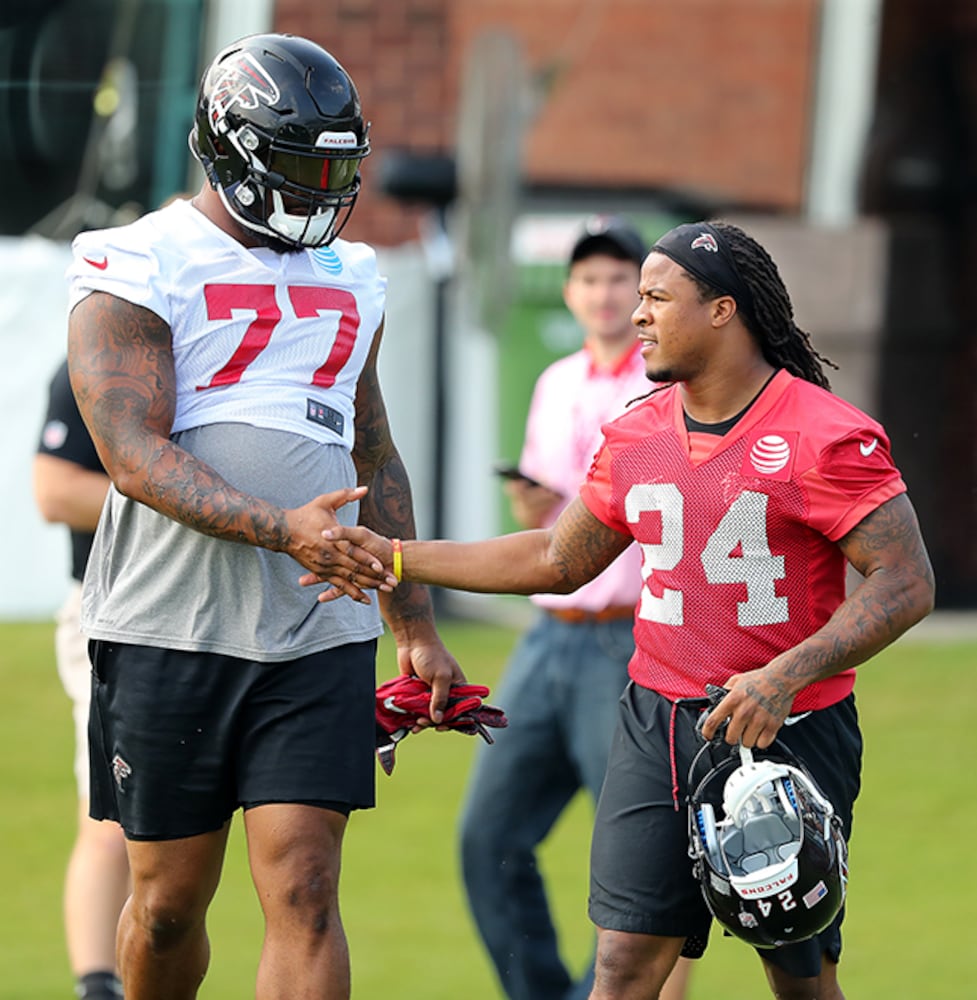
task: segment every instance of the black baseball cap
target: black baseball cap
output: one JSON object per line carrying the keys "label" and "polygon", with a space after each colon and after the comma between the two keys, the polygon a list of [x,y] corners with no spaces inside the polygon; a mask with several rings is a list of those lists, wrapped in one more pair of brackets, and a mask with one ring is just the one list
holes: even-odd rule
{"label": "black baseball cap", "polygon": [[645,241],[636,229],[619,216],[599,215],[588,220],[583,230],[577,238],[570,252],[569,263],[571,264],[598,253],[609,253],[613,256],[633,260],[640,269],[648,250]]}

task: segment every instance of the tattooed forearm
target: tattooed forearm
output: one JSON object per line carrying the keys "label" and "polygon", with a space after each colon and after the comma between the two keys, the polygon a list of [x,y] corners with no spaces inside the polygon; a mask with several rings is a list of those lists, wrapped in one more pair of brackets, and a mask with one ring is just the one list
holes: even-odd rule
{"label": "tattooed forearm", "polygon": [[165,442],[152,454],[147,467],[150,473],[143,481],[144,496],[138,498],[160,512],[202,533],[229,540],[252,544],[278,551],[285,550],[290,539],[285,513],[282,509],[235,490],[214,470],[171,442]]}
{"label": "tattooed forearm", "polygon": [[[361,500],[359,520],[362,525],[388,537],[404,539],[415,539],[416,530],[408,475],[393,441],[376,369],[376,358],[383,329],[377,332],[370,355],[358,381],[356,400],[356,434],[352,457],[357,471],[357,484],[369,487],[366,496]],[[392,594],[379,594],[380,608],[386,620],[398,629],[405,624],[433,621],[433,609],[429,593],[425,586],[404,582]]]}
{"label": "tattooed forearm", "polygon": [[69,365],[73,390],[100,457],[116,487],[126,495],[205,534],[280,550],[288,545],[288,528],[284,511],[235,490],[211,468],[169,440],[176,406],[176,384],[169,326],[157,314],[107,294],[93,293],[74,308],[69,321]]}
{"label": "tattooed forearm", "polygon": [[596,575],[627,547],[630,539],[609,529],[594,518],[579,500],[574,500],[551,529],[527,530],[476,542],[415,542],[405,547],[404,566],[409,579],[472,592],[526,594],[571,592]]}
{"label": "tattooed forearm", "polygon": [[398,454],[394,451],[386,463],[372,470],[372,475],[362,484],[369,486],[369,491],[361,502],[360,511],[360,523],[385,536],[407,539],[415,537],[415,527],[409,482],[406,470]]}
{"label": "tattooed forearm", "polygon": [[[416,534],[408,476],[399,455],[394,451],[388,461],[375,470],[368,481],[369,491],[360,503],[360,523],[390,538],[413,539]],[[396,588],[391,595],[380,594],[380,605],[385,617],[393,616],[402,621],[430,619],[434,613],[427,588],[416,584],[404,583]]]}

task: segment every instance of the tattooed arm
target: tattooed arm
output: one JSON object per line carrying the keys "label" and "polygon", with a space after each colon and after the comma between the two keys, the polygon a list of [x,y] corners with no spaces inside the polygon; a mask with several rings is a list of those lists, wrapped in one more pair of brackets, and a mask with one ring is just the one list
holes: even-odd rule
{"label": "tattooed arm", "polygon": [[710,739],[719,723],[730,717],[726,738],[729,743],[741,741],[748,746],[768,747],[789,712],[795,696],[806,685],[864,663],[932,611],[935,591],[934,576],[911,502],[904,493],[882,504],[838,542],[848,561],[864,578],[822,628],[760,669],[732,676],[727,683],[732,692],[712,711],[702,731]]}
{"label": "tattooed arm", "polygon": [[[360,504],[360,524],[381,535],[411,540],[416,534],[409,481],[404,465],[393,441],[377,373],[377,361],[384,327],[382,323],[375,334],[371,349],[358,382],[355,404],[356,428],[353,456],[359,485],[368,489]],[[419,676],[432,686],[431,718],[438,723],[447,701],[450,684],[465,682],[465,676],[455,659],[445,648],[436,630],[430,595],[425,587],[407,584],[378,594],[381,612],[396,641],[399,673]]]}
{"label": "tattooed arm", "polygon": [[111,295],[95,291],[75,306],[69,317],[69,366],[71,383],[79,408],[110,478],[121,493],[205,535],[284,552],[358,600],[369,600],[349,576],[357,565],[351,557],[322,547],[321,530],[335,523],[334,509],[363,491],[343,490],[319,497],[299,509],[285,510],[235,489],[211,468],[169,439],[176,406],[176,386],[170,327],[155,313]]}
{"label": "tattooed arm", "polygon": [[486,540],[468,543],[443,541],[415,542],[404,546],[403,557],[404,578],[475,592],[525,594],[544,593],[570,593],[598,575],[627,547],[632,540],[601,523],[577,496],[564,510],[551,528],[517,532]]}
{"label": "tattooed arm", "polygon": [[[631,536],[620,534],[599,521],[577,496],[562,512],[552,528],[521,531],[477,542],[433,541],[412,541],[403,543],[403,580],[437,585],[471,592],[523,594],[546,593],[570,593],[595,577],[613,561],[632,541]],[[341,545],[352,542],[373,555],[389,570],[392,564],[392,550],[389,540],[359,528],[338,527],[329,531],[329,536]],[[396,580],[388,575],[384,588],[389,591]],[[306,584],[315,583],[314,577],[303,579]],[[402,582],[393,593],[405,587]]]}

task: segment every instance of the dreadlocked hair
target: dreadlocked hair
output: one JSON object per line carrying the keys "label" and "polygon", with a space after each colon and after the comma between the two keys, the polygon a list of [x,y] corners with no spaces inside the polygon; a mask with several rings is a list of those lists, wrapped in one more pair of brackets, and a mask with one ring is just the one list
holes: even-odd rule
{"label": "dreadlocked hair", "polygon": [[[776,264],[764,248],[737,226],[714,220],[711,225],[720,233],[728,247],[740,276],[752,295],[755,315],[749,316],[744,309],[740,316],[749,330],[757,339],[765,359],[776,368],[783,368],[798,377],[830,390],[830,383],[823,366],[838,370],[838,366],[814,350],[809,334],[795,324],[792,303]],[[709,286],[697,281],[701,290]],[[719,291],[711,289],[711,297],[715,297]]]}

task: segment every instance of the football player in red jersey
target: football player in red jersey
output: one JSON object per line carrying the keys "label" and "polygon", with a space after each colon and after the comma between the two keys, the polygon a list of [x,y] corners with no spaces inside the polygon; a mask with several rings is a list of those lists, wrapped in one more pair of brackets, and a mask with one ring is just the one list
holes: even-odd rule
{"label": "football player in red jersey", "polygon": [[[578,496],[552,527],[478,542],[406,541],[400,546],[358,527],[328,532],[342,552],[350,542],[364,546],[390,569],[381,588],[407,580],[481,592],[570,592],[595,576],[634,540],[641,546],[643,586],[635,614],[636,646],[594,827],[589,913],[599,932],[594,1000],[652,1000],[681,952],[704,950],[711,919],[688,860],[688,768],[703,736],[712,740],[724,725],[726,744],[766,748],[777,738],[805,762],[851,835],[851,809],[859,788],[862,746],[853,696],[854,670],[925,616],[934,606],[934,579],[917,520],[880,424],[830,392],[822,359],[794,320],[791,300],[766,249],[737,227],[719,222],[678,225],[654,245],[641,270],[636,323],[649,380],[665,384],[604,428],[604,440]],[[804,941],[759,951],[771,990],[780,998],[840,1000],[841,911],[822,933]],[[704,715],[706,684],[727,688],[728,693]],[[864,578],[846,597],[846,564]],[[798,905],[788,891],[775,905]]]}

